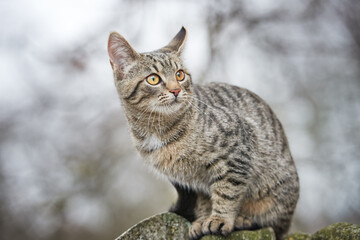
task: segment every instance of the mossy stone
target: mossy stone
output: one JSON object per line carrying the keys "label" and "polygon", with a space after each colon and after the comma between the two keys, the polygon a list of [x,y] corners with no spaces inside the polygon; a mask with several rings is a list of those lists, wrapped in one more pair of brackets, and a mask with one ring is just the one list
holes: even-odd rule
{"label": "mossy stone", "polygon": [[223,236],[210,235],[202,237],[201,240],[276,240],[274,232],[272,228],[265,228],[260,230],[252,231],[237,231],[230,234],[230,235],[225,237]]}
{"label": "mossy stone", "polygon": [[299,232],[297,233],[290,234],[285,236],[283,240],[311,240],[311,236],[310,234],[302,233]]}
{"label": "mossy stone", "polygon": [[[125,232],[115,240],[189,240],[188,230],[189,232],[190,223],[184,218],[173,213],[162,213],[144,220],[134,226]],[[320,230],[311,236],[311,235],[303,233],[296,233],[285,236],[284,240],[356,240],[360,240],[360,226],[348,223],[337,223]],[[271,227],[253,231],[237,231],[232,233],[228,236],[210,235],[202,237],[201,240],[275,240],[275,234]]]}
{"label": "mossy stone", "polygon": [[142,240],[153,240],[157,239],[162,240],[188,240],[189,238],[188,231],[190,224],[187,220],[173,213],[162,213],[164,214],[159,214],[146,219],[137,224],[125,232],[115,240],[133,240],[137,239]]}
{"label": "mossy stone", "polygon": [[345,240],[359,240],[360,238],[360,226],[358,225],[347,223],[337,223],[329,226],[325,228],[320,230],[314,234],[312,235],[311,240],[340,240],[338,239]]}

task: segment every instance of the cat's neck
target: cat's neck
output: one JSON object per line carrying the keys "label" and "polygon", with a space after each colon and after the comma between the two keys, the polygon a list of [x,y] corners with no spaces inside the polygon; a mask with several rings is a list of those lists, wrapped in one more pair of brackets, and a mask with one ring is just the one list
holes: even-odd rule
{"label": "cat's neck", "polygon": [[172,134],[176,134],[176,130],[185,126],[191,122],[191,119],[195,109],[190,105],[185,106],[178,111],[173,112],[172,114],[166,114],[153,111],[141,111],[133,109],[129,107],[125,107],[126,115],[132,132],[135,138],[140,141],[145,141],[151,138],[156,138],[162,141],[166,141],[174,136]]}

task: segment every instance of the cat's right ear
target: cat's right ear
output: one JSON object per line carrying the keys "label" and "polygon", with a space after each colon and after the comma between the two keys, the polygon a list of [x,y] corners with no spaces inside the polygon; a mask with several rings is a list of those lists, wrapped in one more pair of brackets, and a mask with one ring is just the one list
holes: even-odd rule
{"label": "cat's right ear", "polygon": [[175,37],[174,37],[168,45],[162,48],[164,51],[168,51],[169,50],[176,53],[180,55],[181,54],[184,47],[187,35],[187,29],[186,31],[185,27],[182,27]]}
{"label": "cat's right ear", "polygon": [[110,63],[113,70],[118,72],[119,73],[121,78],[123,78],[127,70],[127,67],[137,60],[140,56],[131,46],[120,34],[116,32],[112,32],[109,36],[108,45],[108,52],[110,59]]}

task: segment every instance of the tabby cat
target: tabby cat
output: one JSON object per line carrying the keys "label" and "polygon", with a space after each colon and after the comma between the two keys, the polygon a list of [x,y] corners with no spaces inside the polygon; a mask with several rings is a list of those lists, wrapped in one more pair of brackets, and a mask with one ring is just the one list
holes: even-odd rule
{"label": "tabby cat", "polygon": [[192,222],[189,233],[191,239],[197,239],[204,235],[213,234],[227,235],[234,230],[263,228],[269,226],[273,228],[278,239],[282,238],[289,228],[299,195],[299,187],[297,171],[290,152],[288,143],[281,124],[269,106],[258,96],[249,90],[224,83],[211,83],[204,85],[193,84],[191,75],[184,65],[181,56],[187,33],[183,27],[167,46],[155,51],[144,53],[137,53],[120,34],[113,32],[109,36],[108,51],[116,85],[137,149],[148,164],[167,177],[177,190],[179,198],[169,211],[183,216]]}

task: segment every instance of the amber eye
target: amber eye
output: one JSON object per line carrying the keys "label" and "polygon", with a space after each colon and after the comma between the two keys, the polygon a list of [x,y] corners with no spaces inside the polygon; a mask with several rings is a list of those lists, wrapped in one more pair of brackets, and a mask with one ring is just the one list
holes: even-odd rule
{"label": "amber eye", "polygon": [[146,78],[146,80],[150,85],[157,85],[160,81],[160,77],[158,75],[154,74],[150,75]]}
{"label": "amber eye", "polygon": [[180,70],[176,72],[176,77],[177,81],[181,81],[184,80],[185,75],[183,71],[181,70]]}

